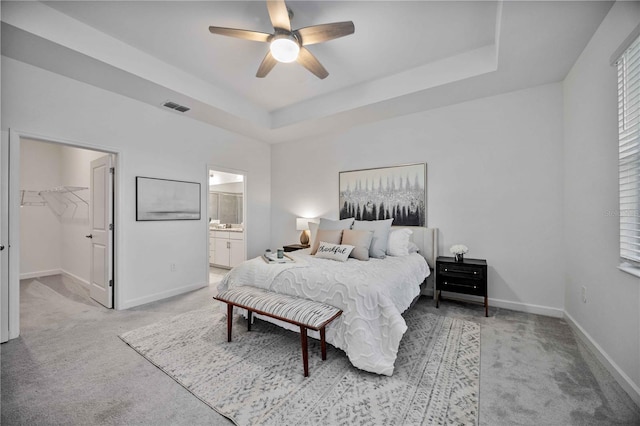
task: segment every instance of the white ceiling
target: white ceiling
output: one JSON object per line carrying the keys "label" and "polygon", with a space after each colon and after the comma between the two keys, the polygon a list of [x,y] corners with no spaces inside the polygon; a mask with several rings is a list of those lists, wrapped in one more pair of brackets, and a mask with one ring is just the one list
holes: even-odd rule
{"label": "white ceiling", "polygon": [[2,54],[160,107],[168,99],[193,108],[184,115],[271,143],[299,139],[364,123],[508,91],[562,80],[613,3],[590,1],[470,1],[287,1],[294,14],[292,26],[297,28],[324,23],[353,20],[356,34],[309,47],[331,74],[321,81],[298,64],[278,64],[264,80],[254,77],[268,44],[209,34],[208,25],[272,32],[265,1],[134,1],[8,2],[2,1]]}

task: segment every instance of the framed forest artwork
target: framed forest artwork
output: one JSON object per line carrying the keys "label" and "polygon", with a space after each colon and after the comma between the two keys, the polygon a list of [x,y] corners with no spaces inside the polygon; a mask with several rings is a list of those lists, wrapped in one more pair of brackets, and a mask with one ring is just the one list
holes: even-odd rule
{"label": "framed forest artwork", "polygon": [[357,220],[383,220],[393,218],[393,226],[427,226],[426,214],[427,210],[426,201],[426,163],[339,172],[339,195],[340,219],[353,217]]}

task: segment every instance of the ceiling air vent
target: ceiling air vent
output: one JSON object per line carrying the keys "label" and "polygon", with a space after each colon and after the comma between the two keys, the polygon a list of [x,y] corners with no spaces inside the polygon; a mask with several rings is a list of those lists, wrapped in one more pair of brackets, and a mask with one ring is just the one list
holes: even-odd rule
{"label": "ceiling air vent", "polygon": [[171,109],[184,113],[190,110],[190,108],[170,101],[166,101],[163,105],[164,106]]}

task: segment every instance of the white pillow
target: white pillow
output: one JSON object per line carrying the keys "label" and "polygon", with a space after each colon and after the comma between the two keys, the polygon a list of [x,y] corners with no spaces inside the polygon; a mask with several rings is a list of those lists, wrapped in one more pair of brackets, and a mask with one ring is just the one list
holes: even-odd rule
{"label": "white pillow", "polygon": [[309,243],[312,248],[314,247],[315,242],[319,225],[318,223],[310,222],[307,224],[309,225],[310,235],[310,239]]}
{"label": "white pillow", "polygon": [[419,247],[413,242],[409,242],[409,248],[408,250],[410,254],[413,253],[418,253],[419,251]]}
{"label": "white pillow", "polygon": [[354,230],[366,230],[373,231],[373,236],[370,248],[370,257],[377,258],[384,258],[386,254],[388,242],[388,235],[394,218],[391,219],[374,221],[355,221],[353,227]]}
{"label": "white pillow", "polygon": [[409,250],[409,246],[410,238],[413,232],[406,228],[401,228],[399,229],[394,229],[389,233],[387,251],[386,253],[390,256],[406,256],[410,253]]}
{"label": "white pillow", "polygon": [[345,262],[354,248],[354,246],[348,245],[340,245],[328,243],[321,241],[319,245],[318,249],[315,255],[318,258],[322,258]]}
{"label": "white pillow", "polygon": [[339,220],[332,220],[321,218],[319,224],[319,229],[336,230],[340,230],[351,229],[354,222],[356,218],[350,218]]}

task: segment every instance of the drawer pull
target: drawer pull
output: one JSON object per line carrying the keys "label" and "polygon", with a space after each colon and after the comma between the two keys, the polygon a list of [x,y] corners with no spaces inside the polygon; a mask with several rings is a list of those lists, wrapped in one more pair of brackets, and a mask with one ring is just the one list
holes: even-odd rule
{"label": "drawer pull", "polygon": [[478,275],[476,274],[479,272],[475,271],[473,273],[474,275]]}
{"label": "drawer pull", "polygon": [[443,269],[445,270],[443,271],[448,272],[448,269],[446,268]]}
{"label": "drawer pull", "polygon": [[[443,281],[443,285],[449,285],[448,281]],[[454,285],[464,287],[464,285],[457,284],[453,283],[455,284],[451,284]],[[475,285],[473,286],[472,286],[474,290],[478,288],[479,287]]]}

